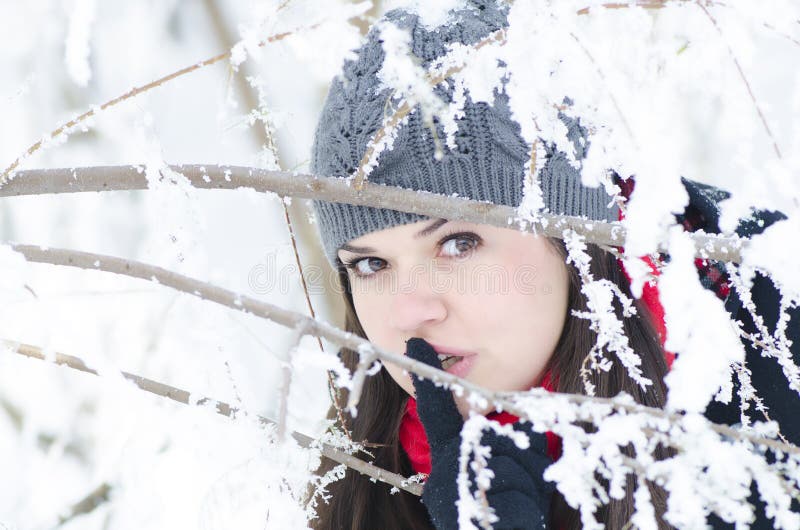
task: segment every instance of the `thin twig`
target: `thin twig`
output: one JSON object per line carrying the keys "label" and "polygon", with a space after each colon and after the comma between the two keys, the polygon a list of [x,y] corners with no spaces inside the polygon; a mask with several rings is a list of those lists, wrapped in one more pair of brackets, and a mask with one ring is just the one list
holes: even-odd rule
{"label": "thin twig", "polygon": [[[258,192],[273,192],[279,195],[382,208],[418,214],[521,230],[561,239],[567,227],[584,237],[588,243],[617,247],[625,245],[626,231],[620,222],[609,223],[562,215],[540,214],[541,221],[532,224],[527,220],[520,220],[517,208],[508,206],[366,182],[362,190],[356,193],[351,186],[351,180],[344,178],[322,177],[236,166],[200,165],[171,165],[170,169],[183,175],[193,187],[201,189],[227,189],[250,188]],[[97,166],[93,167],[28,170],[18,172],[16,178],[0,189],[0,197],[58,193],[140,190],[148,189],[149,185],[141,166]],[[695,257],[740,264],[742,252],[749,240],[734,235],[729,237],[700,233],[688,233],[695,245]],[[659,252],[668,253],[667,242],[659,242]]]}
{"label": "thin twig", "polygon": [[762,22],[763,26],[771,30],[780,36],[788,40],[798,46],[800,46],[800,40],[794,38],[790,35],[784,33],[778,30],[773,26],[766,22]]}
{"label": "thin twig", "polygon": [[[373,354],[382,361],[394,364],[423,378],[460,388],[476,395],[521,418],[530,420],[530,414],[514,401],[515,397],[531,397],[528,393],[493,392],[471,382],[400,354],[388,351],[352,333],[347,332],[332,325],[280,307],[235,293],[231,291],[154,266],[139,262],[101,255],[63,249],[43,249],[38,246],[11,244],[11,248],[21,253],[29,261],[105,271],[143,279],[153,280],[161,284],[231,308],[264,318],[293,329],[305,320],[309,334],[323,337],[330,341],[362,354]],[[534,398],[543,400],[564,399],[573,404],[599,404],[630,413],[644,414],[678,424],[683,420],[682,414],[629,402],[623,399],[594,397],[578,394],[536,393]],[[739,431],[729,426],[710,423],[709,428],[720,435],[790,454],[800,454],[800,448],[747,432]]]}
{"label": "thin twig", "polygon": [[743,307],[747,310],[751,317],[754,326],[761,338],[763,346],[761,352],[762,356],[776,359],[791,389],[800,395],[800,368],[794,359],[790,347],[791,343],[785,336],[780,333],[780,323],[782,319],[787,317],[785,310],[786,298],[782,296],[775,330],[776,336],[772,335],[762,315],[759,314],[750,289],[744,282],[739,272],[735,267],[728,265],[727,270],[732,286],[736,291]]}
{"label": "thin twig", "polygon": [[614,93],[610,88],[604,72],[590,51],[573,31],[569,34],[575,41],[579,47],[595,67],[597,74],[602,81],[611,102],[620,118],[621,121],[636,150],[640,149],[639,148],[637,140],[629,123],[622,110]]}
{"label": "thin twig", "polygon": [[[208,19],[211,24],[221,46],[227,49],[231,49],[235,41],[229,27],[226,23],[225,16],[218,4],[222,3],[218,0],[205,0],[204,5],[208,13]],[[244,100],[246,110],[255,109],[258,105],[257,99],[249,88],[243,71],[246,70],[247,63],[238,66],[238,72],[234,70],[232,65],[229,66],[229,79],[235,77],[235,81],[239,92]],[[264,145],[266,142],[266,131],[256,127],[250,127],[250,131],[256,138],[257,145]],[[285,7],[285,3],[276,9],[275,14],[278,13]]]}
{"label": "thin twig", "polygon": [[[385,470],[344,452],[330,444],[320,443],[320,450],[324,456],[338,463],[342,463],[361,473],[416,495],[421,495],[421,485],[410,483],[406,477]],[[197,404],[214,403],[216,413],[234,419],[241,410],[233,407],[226,403],[205,397],[196,400],[191,398],[194,393],[134,374],[122,371],[121,375],[142,390],[181,403],[190,405]],[[38,347],[0,338],[0,343],[16,353],[28,357],[45,361],[52,360],[55,364],[62,365],[82,372],[98,375],[96,371],[88,367],[82,359],[61,353],[46,354]],[[291,432],[292,436],[301,447],[307,448],[317,443],[313,437],[297,432]],[[255,416],[262,425],[275,424],[272,420],[259,416]]]}
{"label": "thin twig", "polygon": [[[413,109],[405,98],[400,105],[388,119],[384,120],[383,126],[376,132],[367,145],[354,177],[354,189],[361,190],[367,177],[367,170],[370,161],[375,155],[376,150],[386,136],[392,132]],[[475,52],[488,44],[495,43],[504,44],[506,39],[506,32],[503,28],[492,33],[473,46]],[[439,75],[431,76],[428,81],[430,86],[435,87],[460,71],[467,65],[465,63],[459,66],[454,66]]]}
{"label": "thin twig", "polygon": [[348,401],[347,406],[351,415],[355,416],[356,412],[356,408],[359,402],[367,371],[377,359],[377,355],[370,348],[362,348],[359,352],[359,361],[353,379],[352,388],[348,396]]}
{"label": "thin twig", "polygon": [[725,45],[732,60],[735,65],[739,75],[746,88],[752,102],[766,132],[772,143],[775,152],[778,159],[782,159],[782,155],[777,142],[769,126],[761,108],[754,94],[751,86],[743,70],[739,61],[728,42],[725,38],[717,21],[702,2],[698,0],[696,3],[709,19]]}
{"label": "thin twig", "polygon": [[[40,140],[30,146],[23,155],[16,158],[12,164],[5,169],[0,177],[0,189],[6,184],[9,178],[22,161],[29,157],[43,146],[46,141],[51,141],[66,133],[89,118],[106,109],[177,78],[216,63],[231,56],[232,49],[212,57],[185,67],[153,81],[137,87],[98,106],[94,106],[80,115],[68,121],[50,133],[49,138]],[[269,43],[276,42],[296,33],[301,30],[294,30],[273,35],[258,43],[259,48]],[[314,30],[320,24],[316,24],[305,29]]]}

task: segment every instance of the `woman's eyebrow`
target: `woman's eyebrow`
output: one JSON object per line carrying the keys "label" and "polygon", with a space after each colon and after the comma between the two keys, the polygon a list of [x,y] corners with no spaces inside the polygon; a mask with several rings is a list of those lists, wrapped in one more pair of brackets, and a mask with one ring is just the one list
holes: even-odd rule
{"label": "woman's eyebrow", "polygon": [[[416,239],[429,235],[448,222],[448,219],[441,218],[436,220],[428,226],[424,228],[413,236]],[[375,249],[371,247],[365,247],[353,246],[345,243],[338,247],[342,250],[355,253],[366,253],[375,252]]]}
{"label": "woman's eyebrow", "polygon": [[441,226],[448,222],[448,219],[440,218],[435,221],[427,227],[423,229],[413,236],[416,239],[418,239],[426,236],[437,230]]}

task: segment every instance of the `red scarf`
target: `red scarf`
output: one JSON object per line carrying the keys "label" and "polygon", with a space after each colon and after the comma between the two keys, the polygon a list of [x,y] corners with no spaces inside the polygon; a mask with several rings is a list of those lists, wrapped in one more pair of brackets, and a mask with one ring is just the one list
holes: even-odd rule
{"label": "red scarf", "polygon": [[[406,410],[399,429],[399,440],[409,459],[415,472],[429,474],[431,470],[431,461],[429,444],[421,421],[418,416],[416,400],[411,396],[407,403]],[[556,461],[561,453],[561,439],[549,430],[546,434],[547,440],[547,454]],[[519,418],[507,412],[490,412],[486,417],[497,421],[502,425],[516,422]],[[551,374],[547,371],[542,380],[541,387],[551,392],[555,389],[555,385],[551,378]]]}

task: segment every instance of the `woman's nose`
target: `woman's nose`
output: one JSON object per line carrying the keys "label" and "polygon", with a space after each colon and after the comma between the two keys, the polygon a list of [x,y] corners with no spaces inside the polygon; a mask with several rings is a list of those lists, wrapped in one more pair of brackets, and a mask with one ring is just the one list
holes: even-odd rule
{"label": "woman's nose", "polygon": [[399,331],[410,333],[418,330],[422,327],[442,321],[448,315],[443,294],[431,288],[423,281],[415,284],[398,287],[397,292],[392,293],[388,324]]}

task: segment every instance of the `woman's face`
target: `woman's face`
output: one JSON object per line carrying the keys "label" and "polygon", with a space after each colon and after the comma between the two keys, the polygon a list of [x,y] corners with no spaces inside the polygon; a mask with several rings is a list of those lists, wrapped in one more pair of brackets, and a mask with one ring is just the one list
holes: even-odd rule
{"label": "woman's face", "polygon": [[[339,258],[346,264],[356,313],[368,339],[382,348],[403,355],[408,338],[420,337],[432,344],[438,351],[463,354],[445,362],[445,369],[452,361],[459,361],[447,370],[489,390],[513,391],[526,390],[537,384],[560,336],[566,318],[568,287],[568,273],[563,259],[545,238],[513,229],[440,219],[422,221],[372,232],[350,241],[338,251]],[[395,381],[409,394],[415,394],[410,376],[396,365],[385,363],[386,368]],[[468,413],[467,396],[456,397],[458,408],[466,418]]]}

